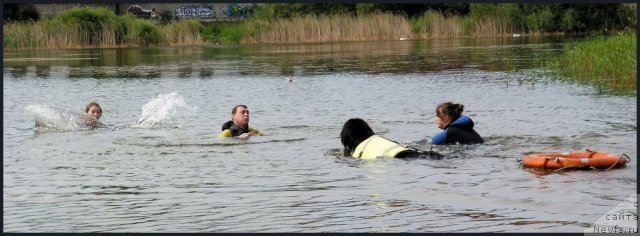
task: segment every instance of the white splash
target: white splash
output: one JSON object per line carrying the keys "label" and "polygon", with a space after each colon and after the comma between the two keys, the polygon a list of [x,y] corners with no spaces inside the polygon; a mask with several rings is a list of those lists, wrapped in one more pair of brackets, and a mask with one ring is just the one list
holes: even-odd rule
{"label": "white splash", "polygon": [[33,115],[35,122],[35,127],[39,129],[50,129],[57,130],[72,131],[89,128],[84,122],[85,114],[68,110],[58,106],[48,105],[41,105],[28,105],[26,109]]}
{"label": "white splash", "polygon": [[[190,113],[194,111],[197,107],[191,107],[186,104],[184,98],[176,92],[165,94],[161,94],[144,105],[142,107],[141,116],[135,124],[134,126],[143,128],[163,126],[167,125],[178,115],[182,115]],[[183,110],[187,110],[187,112],[182,112]]]}

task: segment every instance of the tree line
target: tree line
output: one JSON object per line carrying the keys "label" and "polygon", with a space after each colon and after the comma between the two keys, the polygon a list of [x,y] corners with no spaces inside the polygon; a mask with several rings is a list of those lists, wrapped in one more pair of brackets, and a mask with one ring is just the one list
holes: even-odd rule
{"label": "tree line", "polygon": [[[621,3],[613,4],[569,4],[565,3],[553,4],[521,3],[462,3],[420,4],[370,3],[343,4],[333,3],[268,3],[266,4],[258,4],[248,15],[259,18],[290,18],[295,16],[344,14],[356,16],[382,12],[405,15],[411,19],[419,18],[428,12],[437,12],[446,16],[468,16],[478,18],[499,18],[512,23],[513,28],[522,32],[553,32],[576,33],[605,33],[636,28],[636,4],[625,4]],[[40,16],[33,4],[4,4],[4,22],[13,21],[37,21]]]}
{"label": "tree line", "polygon": [[604,33],[636,28],[636,11],[635,4],[544,4],[522,3],[462,3],[440,4],[398,4],[376,3],[341,4],[317,3],[275,3],[261,5],[254,9],[253,16],[264,18],[287,18],[304,15],[317,15],[346,14],[358,16],[379,12],[386,12],[404,15],[411,19],[417,19],[431,11],[440,13],[446,17],[453,16],[480,18],[500,18],[512,23],[514,28],[521,32],[553,32],[576,33]]}

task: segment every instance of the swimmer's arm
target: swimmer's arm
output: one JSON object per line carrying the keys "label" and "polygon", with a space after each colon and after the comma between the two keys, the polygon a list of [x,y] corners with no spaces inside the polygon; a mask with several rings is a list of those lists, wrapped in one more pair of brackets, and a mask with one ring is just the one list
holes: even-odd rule
{"label": "swimmer's arm", "polygon": [[252,135],[256,135],[260,136],[261,135],[265,135],[258,130],[254,128],[249,128],[250,133],[252,133]]}
{"label": "swimmer's arm", "polygon": [[252,136],[259,136],[264,135],[258,130],[253,128],[249,128],[249,132],[248,133],[244,133],[238,136],[238,138],[245,140],[251,137]]}

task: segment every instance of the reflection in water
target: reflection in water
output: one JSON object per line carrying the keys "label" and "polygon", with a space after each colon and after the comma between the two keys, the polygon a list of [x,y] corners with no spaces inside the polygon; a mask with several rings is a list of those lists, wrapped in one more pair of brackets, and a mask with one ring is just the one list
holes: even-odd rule
{"label": "reflection in water", "polygon": [[49,78],[50,76],[50,67],[48,66],[37,66],[36,64],[35,69],[36,67],[35,73],[38,77],[43,78]]}
{"label": "reflection in water", "polygon": [[27,66],[22,65],[20,66],[8,68],[4,67],[6,68],[5,71],[8,71],[12,77],[13,76],[15,78],[19,78],[26,77],[27,73]]}
{"label": "reflection in water", "polygon": [[[256,67],[273,66],[279,67],[279,75],[287,76],[298,73],[317,74],[356,72],[375,74],[395,74],[435,72],[447,70],[463,70],[470,67],[490,71],[512,71],[543,66],[541,58],[545,58],[560,51],[564,42],[570,38],[558,38],[523,37],[515,38],[459,39],[416,41],[390,41],[384,42],[277,45],[242,47],[213,47],[203,48],[195,47],[173,48],[113,49],[91,49],[79,53],[75,50],[37,51],[18,52],[9,59],[5,58],[5,66],[11,68],[16,77],[23,77],[26,69],[16,70],[22,65],[29,64],[44,68],[55,66],[71,66],[70,78],[90,77],[97,78],[156,78],[174,73],[177,66],[179,78],[210,77],[212,68],[225,74],[238,74],[247,76],[256,74]],[[19,58],[39,57],[46,58],[58,56],[63,60],[43,60],[27,62]],[[193,71],[201,71],[194,75]]]}
{"label": "reflection in water", "polygon": [[212,68],[201,68],[199,72],[199,77],[202,78],[210,78],[214,75],[214,71],[216,71]]}
{"label": "reflection in water", "polygon": [[190,65],[180,65],[182,66],[178,69],[179,73],[178,77],[181,78],[190,78],[192,74],[193,70],[193,67]]}

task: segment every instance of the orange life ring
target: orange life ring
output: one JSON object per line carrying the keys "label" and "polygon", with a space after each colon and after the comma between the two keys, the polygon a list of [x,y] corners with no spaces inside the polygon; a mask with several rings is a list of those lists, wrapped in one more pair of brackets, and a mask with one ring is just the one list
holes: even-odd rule
{"label": "orange life ring", "polygon": [[523,167],[528,168],[541,168],[555,170],[563,168],[584,168],[609,169],[619,167],[623,167],[631,160],[627,155],[623,154],[619,156],[603,152],[599,152],[587,150],[588,151],[583,151],[564,153],[538,153],[529,155],[523,158],[522,161]]}

